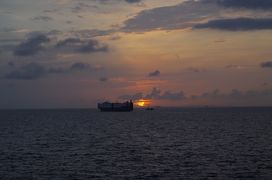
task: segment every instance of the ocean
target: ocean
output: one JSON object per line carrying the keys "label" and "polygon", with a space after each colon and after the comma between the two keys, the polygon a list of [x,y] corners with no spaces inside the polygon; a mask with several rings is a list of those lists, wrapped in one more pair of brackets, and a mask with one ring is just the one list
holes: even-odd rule
{"label": "ocean", "polygon": [[56,180],[77,179],[81,180],[90,179],[192,179],[272,179],[272,108],[162,108],[151,111],[137,110],[133,112],[110,112],[102,113],[95,109],[75,110],[71,109],[63,110],[0,110],[0,178],[5,180],[14,179]]}

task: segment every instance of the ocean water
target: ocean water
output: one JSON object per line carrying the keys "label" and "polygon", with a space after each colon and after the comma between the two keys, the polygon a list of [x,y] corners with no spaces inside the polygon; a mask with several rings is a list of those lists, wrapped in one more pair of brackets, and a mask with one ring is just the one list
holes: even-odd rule
{"label": "ocean water", "polygon": [[40,180],[47,179],[53,180],[72,179],[207,179],[272,179],[272,108],[185,108],[183,109],[158,109],[154,111],[142,111],[138,110],[128,113],[102,113],[96,110],[0,110],[0,179],[36,179]]}

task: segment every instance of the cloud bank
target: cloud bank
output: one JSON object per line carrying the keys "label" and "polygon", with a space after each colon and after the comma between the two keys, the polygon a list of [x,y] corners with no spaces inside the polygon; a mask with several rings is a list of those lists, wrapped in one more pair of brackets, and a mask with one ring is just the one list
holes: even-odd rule
{"label": "cloud bank", "polygon": [[264,104],[271,105],[272,95],[272,89],[258,90],[253,90],[243,91],[236,89],[231,90],[230,92],[224,93],[217,89],[209,92],[205,92],[199,95],[190,95],[192,96],[187,95],[182,91],[176,92],[166,91],[162,91],[157,88],[153,88],[150,93],[145,94],[141,92],[129,95],[130,94],[119,96],[119,99],[126,100],[131,99],[135,101],[142,99],[159,100],[165,100],[182,103],[185,102],[186,105],[195,103],[199,105],[204,102],[208,102],[208,104],[221,105],[223,104],[242,105],[242,106],[247,105],[247,106],[259,104],[264,105]]}
{"label": "cloud bank", "polygon": [[[138,15],[124,22],[123,31],[148,31],[160,29],[165,30],[180,29],[196,27],[193,29],[207,28],[211,28],[219,30],[234,31],[272,29],[272,18],[269,12],[272,7],[272,0],[202,0],[196,1],[190,0],[174,6],[156,8],[140,12]],[[267,12],[266,16],[263,12]]]}
{"label": "cloud bank", "polygon": [[155,87],[151,90],[151,92],[145,95],[141,92],[135,94],[129,95],[123,95],[119,96],[119,99],[127,100],[130,99],[135,100],[146,99],[163,100],[181,100],[185,99],[185,96],[183,92],[182,91],[178,92],[166,91],[162,91],[159,89]]}
{"label": "cloud bank", "polygon": [[195,25],[194,28],[199,29],[207,28],[223,30],[234,31],[242,31],[255,30],[259,30],[272,29],[272,18],[257,19],[253,18],[237,18],[235,19],[218,19],[209,21],[206,23]]}
{"label": "cloud bank", "polygon": [[47,67],[39,63],[32,62],[17,68],[6,74],[3,78],[7,79],[16,80],[32,80],[41,78],[46,76],[50,74],[70,73],[72,72],[79,71],[92,71],[96,70],[96,68],[91,66],[90,64],[79,62],[74,63],[67,67]]}

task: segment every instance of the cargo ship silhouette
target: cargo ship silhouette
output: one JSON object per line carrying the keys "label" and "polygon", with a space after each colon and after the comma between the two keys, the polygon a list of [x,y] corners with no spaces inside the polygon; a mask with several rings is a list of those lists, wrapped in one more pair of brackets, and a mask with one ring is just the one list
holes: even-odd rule
{"label": "cargo ship silhouette", "polygon": [[103,112],[128,112],[133,111],[133,104],[132,100],[128,101],[127,101],[123,103],[112,103],[110,102],[98,103],[98,105],[97,105],[99,110]]}

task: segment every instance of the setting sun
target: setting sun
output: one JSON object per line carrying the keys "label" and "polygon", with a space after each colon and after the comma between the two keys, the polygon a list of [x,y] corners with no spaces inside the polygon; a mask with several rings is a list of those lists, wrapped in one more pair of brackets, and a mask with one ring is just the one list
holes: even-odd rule
{"label": "setting sun", "polygon": [[136,103],[138,104],[137,105],[141,107],[145,106],[145,102],[144,101],[140,101]]}
{"label": "setting sun", "polygon": [[149,105],[151,104],[151,100],[148,100],[142,99],[137,101],[136,100],[135,104],[140,107],[150,106]]}

